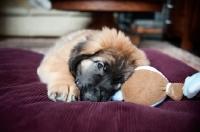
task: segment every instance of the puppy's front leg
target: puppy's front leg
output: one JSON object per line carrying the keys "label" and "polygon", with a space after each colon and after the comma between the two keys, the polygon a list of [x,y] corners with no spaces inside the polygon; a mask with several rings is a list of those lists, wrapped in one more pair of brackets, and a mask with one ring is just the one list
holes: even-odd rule
{"label": "puppy's front leg", "polygon": [[48,88],[48,98],[54,101],[59,101],[70,102],[78,100],[80,95],[79,90],[76,85],[73,77],[69,70],[68,62],[59,58],[55,56],[51,56],[46,59],[44,59],[40,66],[38,68],[37,72],[42,82],[46,83]]}

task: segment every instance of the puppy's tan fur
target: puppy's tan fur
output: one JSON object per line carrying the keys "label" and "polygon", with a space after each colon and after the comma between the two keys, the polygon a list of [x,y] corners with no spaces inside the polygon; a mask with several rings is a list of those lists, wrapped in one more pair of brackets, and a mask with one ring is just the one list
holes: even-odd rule
{"label": "puppy's tan fur", "polygon": [[80,52],[75,55],[85,54],[85,55],[89,54],[92,55],[98,52],[101,57],[108,59],[112,61],[113,59],[111,55],[109,56],[110,53],[114,53],[118,58],[124,59],[126,63],[130,65],[133,69],[139,66],[144,65],[148,65],[149,61],[146,58],[145,54],[131,43],[129,38],[125,36],[122,32],[118,32],[114,29],[102,28],[104,29],[100,31],[96,30],[85,30],[79,31],[66,35],[62,37],[56,42],[55,46],[51,48],[45,56],[37,70],[37,72],[42,82],[47,83],[48,92],[48,96],[51,100],[56,101],[66,101],[68,102],[75,101],[77,97],[78,99],[80,94],[75,82],[73,75],[70,72],[69,66],[68,64],[71,56],[71,52],[78,43],[87,41],[87,43],[84,48]]}

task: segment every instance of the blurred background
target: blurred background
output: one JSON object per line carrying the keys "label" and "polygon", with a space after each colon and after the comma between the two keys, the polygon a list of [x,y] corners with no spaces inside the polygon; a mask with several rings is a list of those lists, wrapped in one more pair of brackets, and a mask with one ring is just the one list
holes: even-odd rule
{"label": "blurred background", "polygon": [[82,29],[100,29],[105,26],[124,31],[130,38],[134,44],[141,48],[151,48],[160,51],[178,59],[190,65],[196,69],[200,70],[200,58],[199,60],[200,52],[200,1],[198,0],[100,0],[25,0],[4,0],[0,2],[0,48],[10,47],[13,48],[20,48],[35,51],[40,53],[44,53],[52,46],[59,36],[63,35],[70,32]]}
{"label": "blurred background", "polygon": [[[40,7],[40,3],[37,4],[39,5],[34,5],[34,0],[33,2],[28,0],[4,0],[0,2],[0,12],[1,16],[0,21],[0,27],[1,25],[0,34],[2,36],[23,37],[52,37],[59,36],[71,31],[85,28],[91,20],[90,15],[90,13],[77,12],[69,11],[61,11],[52,9],[48,9],[42,6]],[[33,4],[33,5],[29,4],[32,2]]]}

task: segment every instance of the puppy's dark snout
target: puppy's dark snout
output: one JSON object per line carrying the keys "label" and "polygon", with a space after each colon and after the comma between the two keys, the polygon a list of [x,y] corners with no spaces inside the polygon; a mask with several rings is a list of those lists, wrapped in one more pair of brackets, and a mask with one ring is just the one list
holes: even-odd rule
{"label": "puppy's dark snout", "polygon": [[98,102],[100,99],[100,91],[97,89],[91,89],[85,93],[85,100],[87,101],[94,102]]}

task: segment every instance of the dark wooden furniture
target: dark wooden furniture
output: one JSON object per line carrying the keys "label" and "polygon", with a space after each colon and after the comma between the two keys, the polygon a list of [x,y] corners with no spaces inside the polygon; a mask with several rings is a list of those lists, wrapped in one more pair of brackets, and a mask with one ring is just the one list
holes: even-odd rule
{"label": "dark wooden furniture", "polygon": [[163,3],[167,1],[165,0],[51,0],[53,9],[65,10],[80,11],[88,11],[92,12],[92,22],[89,26],[89,28],[98,29],[102,27],[103,26],[107,26],[111,28],[112,27],[117,28],[117,26],[113,18],[113,12],[150,12],[161,11],[162,9]]}
{"label": "dark wooden furniture", "polygon": [[[114,28],[118,29],[118,27],[115,21],[114,22],[113,12],[150,12],[161,11],[164,3],[167,1],[165,0],[51,0],[53,9],[65,10],[78,11],[88,11],[92,12],[92,20],[91,24],[88,25],[88,28],[93,29],[100,29],[103,27],[101,26],[106,26],[110,28]],[[138,45],[140,42],[140,37],[131,35],[130,37],[134,44]]]}
{"label": "dark wooden furniture", "polygon": [[[78,11],[88,11],[93,12],[92,15],[92,22],[89,26],[89,28],[98,29],[104,26],[112,27],[117,28],[117,26],[113,18],[113,12],[152,12],[161,11],[163,7],[163,4],[170,0],[51,0],[53,9],[65,10]],[[162,36],[166,36],[170,35],[172,36],[181,38],[181,48],[187,50],[192,50],[194,46],[193,43],[196,42],[200,43],[200,25],[199,27],[200,19],[200,1],[198,0],[171,0],[171,3],[169,3],[173,5],[173,8],[169,9],[169,18],[168,18],[171,22],[171,24],[166,24],[165,27],[164,35]]]}
{"label": "dark wooden furniture", "polygon": [[165,35],[169,36],[169,35],[173,37],[177,37],[181,39],[181,48],[187,50],[191,51],[194,47],[194,43],[200,43],[200,1],[198,0],[172,0],[170,4],[173,6],[171,7],[173,8],[169,9],[169,19],[171,22],[171,24],[167,24],[166,27]]}
{"label": "dark wooden furniture", "polygon": [[130,12],[134,11],[147,12],[151,11],[152,12],[157,11],[161,11],[162,9],[162,4],[167,1],[165,0],[51,0],[53,8],[55,9],[70,10],[89,11],[104,11],[109,12],[107,11],[114,12]]}

